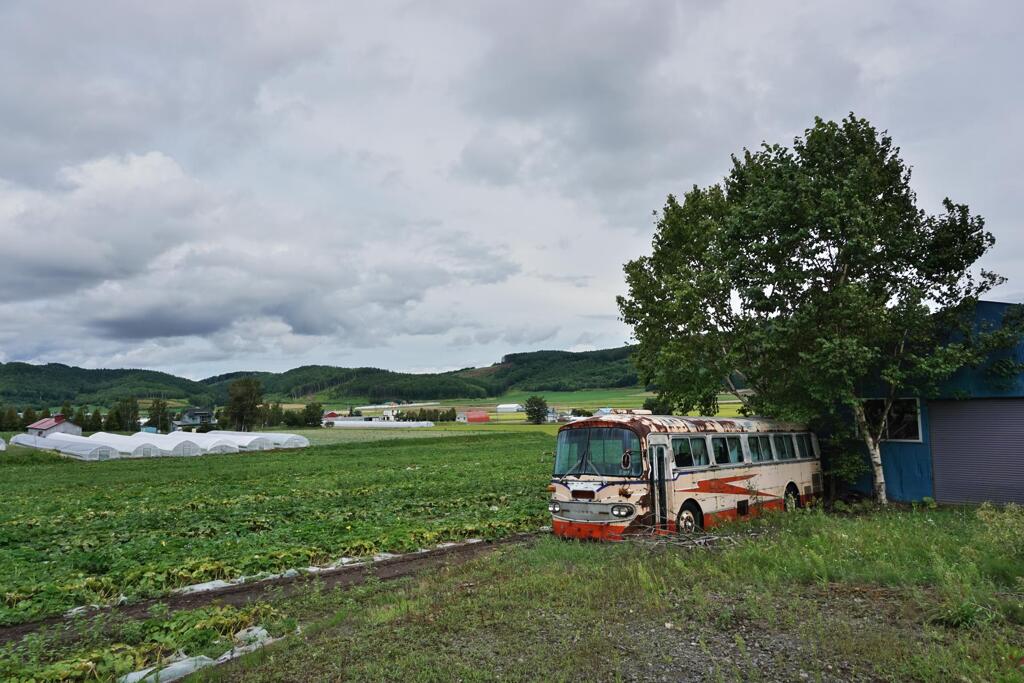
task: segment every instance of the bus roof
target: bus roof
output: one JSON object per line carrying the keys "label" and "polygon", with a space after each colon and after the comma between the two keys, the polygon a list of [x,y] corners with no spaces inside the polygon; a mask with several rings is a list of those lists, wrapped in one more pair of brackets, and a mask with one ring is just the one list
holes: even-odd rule
{"label": "bus roof", "polygon": [[626,413],[615,413],[581,419],[562,426],[559,431],[592,427],[625,427],[645,437],[649,433],[747,433],[770,432],[795,432],[808,431],[805,425],[759,417],[741,418],[706,417],[696,416],[662,416]]}

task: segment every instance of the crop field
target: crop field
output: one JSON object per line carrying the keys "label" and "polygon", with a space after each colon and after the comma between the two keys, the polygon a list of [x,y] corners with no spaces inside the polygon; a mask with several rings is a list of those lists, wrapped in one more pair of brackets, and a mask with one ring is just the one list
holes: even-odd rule
{"label": "crop field", "polygon": [[402,552],[469,537],[491,538],[539,527],[547,518],[544,500],[553,442],[548,429],[521,427],[512,432],[480,433],[474,430],[398,433],[317,432],[334,443],[297,451],[84,463],[14,447],[0,457],[0,626],[62,613],[73,607],[158,596],[183,585],[329,563],[343,556],[366,556],[385,551]]}
{"label": "crop field", "polygon": [[522,419],[517,423],[486,423],[482,424],[440,423],[431,428],[385,429],[366,428],[306,429],[291,430],[288,432],[305,436],[313,445],[325,445],[347,443],[362,443],[391,440],[443,438],[479,434],[514,434],[518,433],[547,434],[553,439],[561,425],[557,424],[530,425],[522,423]]}
{"label": "crop field", "polygon": [[305,622],[302,634],[199,678],[218,681],[344,680],[576,681],[580,680],[675,681],[1024,681],[1024,513],[1018,508],[880,510],[865,506],[831,514],[815,508],[794,514],[772,514],[751,523],[727,525],[707,548],[643,542],[615,544],[578,543],[543,537],[530,546],[504,548],[477,561],[410,580],[279,601],[274,607]]}
{"label": "crop field", "polygon": [[267,593],[242,606],[211,604],[172,612],[158,604],[142,615],[96,615],[49,626],[21,640],[0,643],[0,680],[110,680],[181,650],[190,655],[219,656],[238,629],[258,624],[283,641],[227,665],[202,671],[195,678],[210,681],[376,680],[427,681],[579,681],[583,671],[589,680],[830,681],[1024,681],[1024,512],[1019,508],[881,508],[859,504],[826,512],[818,507],[724,526],[700,545],[644,539],[618,544],[567,542],[542,534],[527,542],[495,546],[471,559],[393,578],[337,587],[316,578],[295,593]]}

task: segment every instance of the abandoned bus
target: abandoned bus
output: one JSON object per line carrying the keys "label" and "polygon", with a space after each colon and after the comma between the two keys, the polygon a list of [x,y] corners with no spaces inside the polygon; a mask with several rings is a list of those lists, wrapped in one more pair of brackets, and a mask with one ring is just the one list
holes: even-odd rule
{"label": "abandoned bus", "polygon": [[655,416],[638,412],[617,411],[563,425],[558,434],[549,506],[554,534],[564,537],[615,540],[627,533],[643,531],[689,533],[728,520],[755,515],[766,509],[782,509],[803,504],[821,492],[822,482],[817,439],[804,426],[764,419]]}

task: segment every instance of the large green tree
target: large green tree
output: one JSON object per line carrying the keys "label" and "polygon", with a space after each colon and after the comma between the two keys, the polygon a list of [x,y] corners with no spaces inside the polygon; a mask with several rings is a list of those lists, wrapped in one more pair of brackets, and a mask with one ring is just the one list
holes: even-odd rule
{"label": "large green tree", "polygon": [[102,431],[103,427],[103,418],[100,410],[97,406],[89,418],[87,426],[82,425],[85,431],[95,432]]}
{"label": "large green tree", "polygon": [[134,433],[138,431],[140,426],[140,413],[138,401],[135,397],[127,397],[117,400],[117,413],[119,417],[120,429],[122,431]]}
{"label": "large green tree", "polygon": [[263,391],[261,381],[255,378],[243,378],[233,382],[228,386],[229,401],[225,411],[228,422],[233,429],[247,431],[257,424],[260,418],[260,405],[263,401]]}
{"label": "large green tree", "polygon": [[147,426],[156,428],[160,432],[169,432],[171,427],[171,416],[169,410],[167,401],[160,398],[152,400],[148,413],[148,417]]}
{"label": "large green tree", "polygon": [[532,395],[525,401],[524,405],[527,421],[534,424],[540,424],[546,421],[549,409],[548,403],[544,397],[536,395]]}
{"label": "large green tree", "polygon": [[[714,413],[722,389],[735,393],[747,412],[828,424],[832,430],[858,435],[869,452],[877,499],[887,500],[879,446],[893,400],[906,394],[928,396],[959,368],[982,362],[993,348],[1014,343],[1021,331],[1016,317],[998,331],[972,329],[971,316],[977,298],[1004,280],[975,266],[995,242],[980,216],[947,199],[935,216],[920,209],[910,184],[911,174],[890,137],[852,114],[841,122],[819,120],[789,147],[768,144],[733,159],[732,170],[721,184],[690,190],[681,201],[670,195],[657,221],[652,253],[625,265],[629,294],[618,299],[620,310],[640,344],[634,357],[644,381],[658,385],[661,397],[680,410]],[[865,412],[865,400],[883,398],[881,411]],[[735,379],[742,378],[751,391],[739,391]]]}

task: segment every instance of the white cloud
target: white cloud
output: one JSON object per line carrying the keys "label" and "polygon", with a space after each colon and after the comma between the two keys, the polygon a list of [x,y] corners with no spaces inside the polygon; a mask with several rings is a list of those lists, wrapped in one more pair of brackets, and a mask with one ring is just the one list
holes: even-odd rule
{"label": "white cloud", "polygon": [[728,169],[730,154],[765,140],[787,143],[819,114],[836,119],[852,109],[891,131],[915,171],[915,185],[926,208],[947,194],[985,216],[999,243],[984,264],[1012,277],[999,296],[1016,297],[1024,255],[1017,194],[1024,178],[1016,67],[1023,55],[1015,31],[1024,15],[1017,3],[810,4],[567,2],[476,6],[463,3],[385,2],[355,8],[335,3],[274,4],[255,2],[79,5],[45,1],[0,5],[0,226],[0,359],[156,367],[198,376],[245,368],[281,369],[310,362],[407,368],[446,368],[493,362],[505,353],[533,348],[598,348],[624,343],[629,333],[617,319],[613,297],[623,290],[621,264],[648,249],[652,212],[669,193],[718,180]]}

